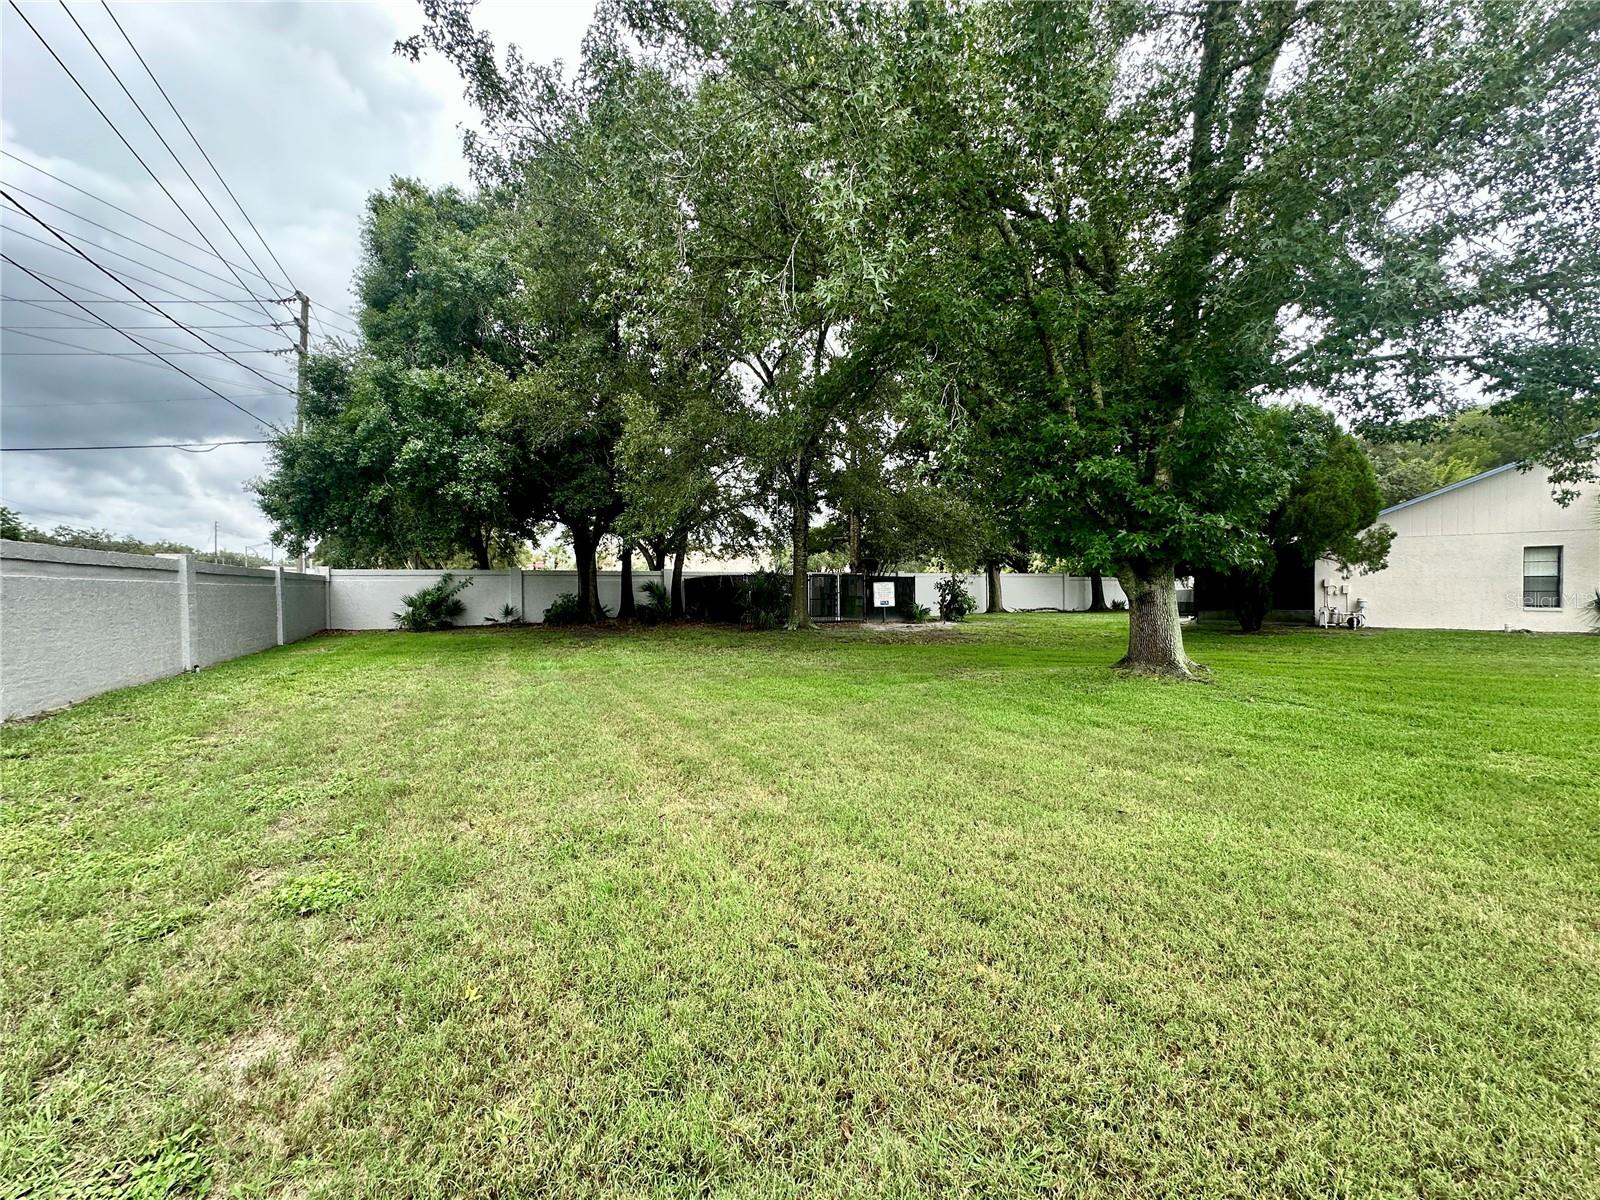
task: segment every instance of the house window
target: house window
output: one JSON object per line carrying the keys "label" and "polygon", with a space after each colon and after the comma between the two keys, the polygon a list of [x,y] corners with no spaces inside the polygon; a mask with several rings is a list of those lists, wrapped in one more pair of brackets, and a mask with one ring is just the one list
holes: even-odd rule
{"label": "house window", "polygon": [[1527,608],[1561,608],[1561,578],[1562,548],[1558,546],[1544,547],[1527,547],[1524,551],[1523,605]]}

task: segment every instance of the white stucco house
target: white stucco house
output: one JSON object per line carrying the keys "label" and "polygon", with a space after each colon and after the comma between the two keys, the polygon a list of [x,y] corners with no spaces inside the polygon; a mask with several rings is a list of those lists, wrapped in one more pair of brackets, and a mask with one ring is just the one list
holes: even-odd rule
{"label": "white stucco house", "polygon": [[1588,484],[1575,502],[1564,507],[1554,501],[1546,470],[1519,471],[1514,464],[1499,467],[1388,508],[1379,517],[1396,532],[1385,571],[1345,577],[1331,559],[1318,561],[1313,583],[1315,607],[1329,606],[1348,611],[1364,600],[1368,624],[1378,627],[1581,632],[1590,628],[1584,609],[1600,585],[1600,488]]}

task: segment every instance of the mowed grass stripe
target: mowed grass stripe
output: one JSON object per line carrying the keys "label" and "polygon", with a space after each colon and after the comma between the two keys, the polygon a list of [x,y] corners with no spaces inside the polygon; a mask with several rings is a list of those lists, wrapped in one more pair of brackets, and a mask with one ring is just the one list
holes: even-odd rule
{"label": "mowed grass stripe", "polygon": [[1600,1027],[1600,646],[1590,639],[1420,633],[1193,635],[1193,652],[1218,671],[1211,687],[1118,680],[1119,617],[982,617],[955,634],[515,631],[331,636],[111,696],[6,733],[0,905],[9,947],[0,1000],[0,1174],[45,1195],[77,1195],[141,1169],[230,1195],[520,1195],[1575,1195],[1597,1189]]}

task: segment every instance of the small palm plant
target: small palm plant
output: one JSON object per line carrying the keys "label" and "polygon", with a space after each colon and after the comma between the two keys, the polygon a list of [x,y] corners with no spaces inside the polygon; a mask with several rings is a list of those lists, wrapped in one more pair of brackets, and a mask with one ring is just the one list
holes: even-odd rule
{"label": "small palm plant", "polygon": [[414,632],[438,630],[450,627],[465,610],[465,605],[458,597],[459,593],[473,583],[472,578],[458,578],[446,571],[437,582],[402,598],[403,610],[391,615],[400,629]]}

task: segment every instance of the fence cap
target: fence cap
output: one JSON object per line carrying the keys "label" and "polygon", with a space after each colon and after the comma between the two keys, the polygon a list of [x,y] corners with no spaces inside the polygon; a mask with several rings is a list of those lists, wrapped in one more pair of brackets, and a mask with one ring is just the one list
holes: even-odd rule
{"label": "fence cap", "polygon": [[149,555],[119,551],[93,550],[59,546],[45,543],[0,540],[0,560],[14,560],[61,563],[77,565],[94,565],[168,572],[176,572],[179,568],[179,555]]}

